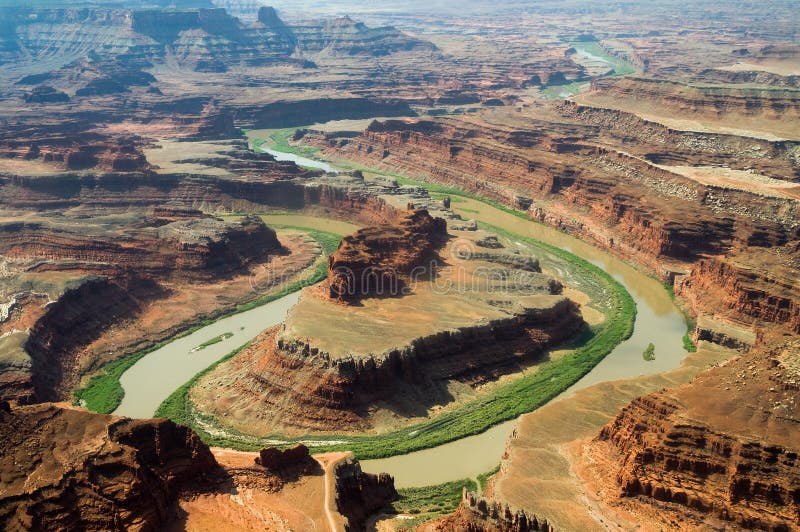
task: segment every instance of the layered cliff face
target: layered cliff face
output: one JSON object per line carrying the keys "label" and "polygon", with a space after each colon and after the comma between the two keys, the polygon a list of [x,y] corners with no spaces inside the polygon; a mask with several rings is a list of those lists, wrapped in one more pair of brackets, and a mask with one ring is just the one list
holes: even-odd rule
{"label": "layered cliff face", "polygon": [[[716,308],[719,313],[734,319],[744,320],[754,323],[759,321],[779,324],[796,334],[800,333],[800,312],[799,287],[792,273],[793,267],[789,258],[800,253],[796,245],[782,247],[783,253],[777,256],[783,261],[775,261],[776,256],[757,249],[752,249],[745,255],[730,258],[718,257],[703,259],[694,266],[688,276],[676,285],[676,292],[701,307],[705,305]],[[697,301],[701,296],[705,301]]]}
{"label": "layered cliff face", "polygon": [[[304,54],[330,54],[383,56],[409,50],[432,51],[436,49],[431,43],[410,37],[392,27],[369,28],[346,17],[330,20],[314,21],[287,26],[270,7],[261,7],[255,23],[244,23],[222,8],[146,9],[102,8],[46,9],[4,7],[2,13],[13,45],[0,49],[0,60],[5,63],[18,60],[21,65],[33,58],[48,56],[56,69],[68,65],[81,55],[106,59],[124,55],[126,64],[137,64],[146,69],[156,65],[169,63],[196,72],[221,73],[240,67],[262,67],[280,64],[313,68],[313,62],[294,58]],[[87,72],[79,70],[78,79],[62,79],[78,97],[126,93],[131,86],[150,85],[156,78],[138,68],[130,69],[121,64],[112,70],[116,75],[87,76]],[[43,81],[41,73],[37,77],[21,76],[22,81]]]}
{"label": "layered cliff face", "polygon": [[324,122],[335,120],[370,118],[374,116],[417,116],[408,103],[381,99],[358,97],[340,97],[336,98],[311,98],[300,101],[280,101],[255,107],[243,106],[236,110],[236,118],[243,124],[253,127],[263,127],[278,128],[304,126],[311,123]]}
{"label": "layered cliff face", "polygon": [[[778,342],[771,348],[763,348],[700,375],[689,385],[636,399],[605,427],[589,449],[600,458],[598,464],[608,457],[619,468],[612,472],[624,496],[635,497],[632,505],[659,505],[660,511],[687,513],[695,519],[707,513],[745,528],[772,530],[791,530],[800,521],[800,475],[797,397],[799,373],[797,340]],[[703,401],[711,393],[715,401]]]}
{"label": "layered cliff face", "polygon": [[4,477],[0,492],[0,521],[5,529],[125,529],[148,530],[160,528],[172,518],[172,508],[182,488],[202,489],[204,479],[216,472],[218,466],[207,446],[190,430],[166,420],[131,421],[43,404],[10,409],[6,403],[0,411],[0,429],[4,435],[0,449],[0,468]]}
{"label": "layered cliff face", "polygon": [[433,218],[426,210],[411,210],[401,214],[393,224],[369,227],[343,239],[336,252],[329,256],[327,284],[330,298],[342,301],[356,301],[362,297],[382,294],[391,287],[398,287],[415,268],[423,267],[426,260],[433,260],[435,250],[443,244],[447,237],[446,222],[440,218]]}
{"label": "layered cliff face", "polygon": [[366,530],[366,518],[395,500],[398,495],[394,486],[394,480],[390,475],[383,473],[376,475],[362,472],[360,465],[357,461],[348,459],[335,465],[334,476],[334,484],[336,492],[335,501],[336,507],[339,513],[346,518],[345,530],[349,532],[358,532]]}
{"label": "layered cliff face", "polygon": [[[556,298],[545,308],[529,309],[525,315],[419,338],[394,350],[369,357],[332,357],[312,344],[280,338],[276,330],[267,331],[232,361],[222,366],[199,385],[194,397],[202,409],[221,416],[223,408],[233,414],[222,420],[240,430],[265,435],[278,428],[291,432],[320,431],[345,431],[355,433],[373,428],[385,409],[402,417],[409,404],[414,404],[412,412],[420,412],[453,400],[447,389],[448,383],[459,382],[476,386],[504,375],[518,371],[548,347],[563,341],[580,331],[581,319],[574,304],[565,298]],[[210,402],[211,381],[226,383],[216,404]]]}
{"label": "layered cliff face", "polygon": [[361,55],[384,56],[401,51],[418,50],[433,52],[437,50],[432,43],[408,36],[391,26],[374,28],[370,28],[345,16],[331,20],[313,21],[293,25],[291,29],[300,51],[307,54]]}
{"label": "layered cliff face", "polygon": [[796,122],[800,116],[800,98],[795,88],[710,86],[702,83],[696,85],[660,79],[626,77],[615,79],[609,78],[593,80],[590,91],[580,96],[578,100],[594,106],[624,110],[665,123],[701,132],[706,128],[702,124],[709,124],[708,128],[720,132],[732,132],[743,135],[763,138],[800,140],[796,130]]}
{"label": "layered cliff face", "polygon": [[[218,277],[243,268],[254,262],[264,262],[270,255],[281,252],[281,245],[272,229],[268,228],[260,218],[248,216],[230,223],[200,215],[188,220],[181,220],[142,229],[116,228],[103,232],[87,230],[68,223],[63,226],[35,223],[8,223],[0,226],[0,253],[7,257],[20,260],[39,260],[38,271],[71,269],[77,267],[84,271],[112,275],[135,271],[164,278],[175,276],[185,279]],[[159,220],[151,220],[155,225]]]}
{"label": "layered cliff face", "polygon": [[680,111],[682,116],[701,115],[713,116],[731,114],[791,121],[800,118],[800,100],[791,90],[783,94],[778,90],[737,89],[731,90],[697,87],[659,80],[626,77],[616,80],[609,78],[593,81],[591,89],[605,96],[632,101],[646,101],[656,104],[665,105]]}

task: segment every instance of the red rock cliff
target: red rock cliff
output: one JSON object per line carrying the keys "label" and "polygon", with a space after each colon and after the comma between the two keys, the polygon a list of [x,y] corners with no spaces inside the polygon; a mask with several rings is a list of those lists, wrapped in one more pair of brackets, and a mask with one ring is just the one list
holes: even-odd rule
{"label": "red rock cliff", "polygon": [[3,436],[0,446],[0,468],[3,478],[0,488],[0,527],[6,530],[22,529],[47,530],[153,530],[168,522],[172,506],[182,486],[201,487],[205,477],[216,471],[217,463],[209,450],[191,430],[166,420],[133,421],[62,408],[47,403],[10,409],[5,405],[0,411],[0,432]]}
{"label": "red rock cliff", "polygon": [[328,281],[329,297],[343,301],[356,300],[395,287],[416,267],[422,266],[426,259],[431,260],[435,251],[447,238],[446,222],[440,218],[434,218],[425,210],[409,210],[399,215],[395,223],[364,228],[343,239],[336,252],[329,256]]}

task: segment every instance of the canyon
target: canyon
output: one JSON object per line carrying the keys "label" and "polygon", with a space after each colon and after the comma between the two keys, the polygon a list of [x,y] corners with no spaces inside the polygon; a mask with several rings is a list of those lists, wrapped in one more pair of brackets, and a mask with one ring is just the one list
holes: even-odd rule
{"label": "canyon", "polygon": [[[458,7],[412,0],[371,7],[347,0],[275,2],[273,7],[249,0],[117,0],[99,3],[55,1],[0,4],[0,447],[0,524],[14,529],[395,529],[499,531],[624,528],[792,530],[800,526],[796,397],[800,325],[800,117],[798,21],[791,2],[721,4],[705,0],[678,8],[671,2],[462,2]],[[412,450],[411,441],[462,423],[506,421],[519,414],[498,470],[468,490],[451,486],[448,504],[408,506],[415,498],[389,475],[364,473],[355,457],[382,457]],[[235,329],[197,341],[197,353],[213,344],[223,354],[163,403],[171,419],[131,419],[108,415],[122,400],[121,375],[169,342],[289,294],[298,300],[283,320],[240,347]],[[560,250],[533,241],[521,226],[550,225],[647,273],[667,305],[628,310],[619,270],[595,271],[567,240]],[[586,353],[613,328],[617,346],[632,334],[653,336],[655,361],[628,360],[628,366],[684,362],[613,383]],[[669,314],[677,304],[687,316],[686,354],[656,331],[643,331],[652,313]],[[509,417],[470,407],[484,403],[515,412]],[[538,383],[513,398],[501,394],[528,381]],[[337,173],[302,166],[319,158]],[[564,391],[586,374],[595,384]],[[416,513],[393,516],[391,501]],[[498,212],[516,221],[501,228]],[[528,404],[545,389],[548,399]]]}

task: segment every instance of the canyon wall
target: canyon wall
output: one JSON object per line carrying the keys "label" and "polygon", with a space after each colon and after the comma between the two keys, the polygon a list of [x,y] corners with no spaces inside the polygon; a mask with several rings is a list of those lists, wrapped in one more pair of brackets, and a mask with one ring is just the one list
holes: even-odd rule
{"label": "canyon wall", "polygon": [[[710,153],[744,153],[742,164],[754,163],[791,183],[798,179],[797,143],[775,142],[719,135],[679,132],[616,112],[610,114],[565,104],[558,108],[570,122],[557,133],[545,122],[537,122],[541,129],[525,130],[450,119],[376,122],[356,138],[311,132],[305,134],[304,141],[348,158],[476,193],[517,208],[524,207],[533,218],[593,242],[626,259],[634,258],[671,283],[677,274],[690,274],[683,293],[696,286],[701,307],[704,295],[734,285],[749,285],[756,291],[745,297],[730,296],[735,307],[730,314],[748,315],[750,320],[796,325],[798,314],[795,293],[799,288],[790,263],[800,234],[797,200],[780,199],[741,190],[708,185],[656,166],[646,158],[663,162],[668,145],[677,142],[682,164],[702,161]],[[717,260],[736,265],[726,271],[728,282],[719,277],[713,290],[705,270]],[[746,260],[753,247],[763,250],[761,262]],[[604,142],[620,143],[619,150],[597,146],[602,132]],[[649,145],[634,149],[629,136],[639,136]],[[621,150],[639,150],[643,155],[635,156]],[[612,126],[616,119],[625,120],[621,125]]]}
{"label": "canyon wall", "polygon": [[[589,453],[612,458],[615,478],[624,496],[632,497],[644,504],[658,504],[665,511],[701,516],[709,514],[747,529],[792,530],[800,520],[800,442],[796,428],[799,421],[795,399],[799,388],[797,341],[789,340],[761,348],[698,376],[691,384],[636,399],[605,427],[589,448]],[[709,393],[715,398],[708,404]]]}
{"label": "canyon wall", "polygon": [[140,274],[202,279],[219,277],[244,268],[253,262],[263,262],[272,254],[281,252],[281,246],[274,231],[266,226],[259,217],[249,216],[230,222],[208,217],[199,213],[191,219],[160,224],[158,219],[150,219],[151,227],[99,234],[74,225],[62,227],[40,223],[11,222],[0,225],[0,253],[9,258],[40,261],[35,269],[39,271],[70,269],[76,262],[83,271],[113,276],[135,271]]}
{"label": "canyon wall", "polygon": [[217,470],[217,463],[207,446],[190,430],[166,420],[127,420],[44,404],[12,408],[3,403],[0,407],[0,430],[4,434],[0,451],[0,466],[3,472],[3,482],[0,488],[0,521],[4,529],[69,529],[108,530],[129,529],[150,530],[159,528],[171,519],[173,504],[182,488],[200,489],[206,478]]}
{"label": "canyon wall", "polygon": [[635,102],[648,102],[674,109],[684,115],[718,116],[728,114],[732,114],[769,119],[794,120],[800,119],[800,100],[795,92],[788,88],[785,93],[778,89],[755,89],[739,88],[731,89],[695,86],[660,80],[632,77],[623,78],[603,78],[592,81],[591,89],[607,97]]}

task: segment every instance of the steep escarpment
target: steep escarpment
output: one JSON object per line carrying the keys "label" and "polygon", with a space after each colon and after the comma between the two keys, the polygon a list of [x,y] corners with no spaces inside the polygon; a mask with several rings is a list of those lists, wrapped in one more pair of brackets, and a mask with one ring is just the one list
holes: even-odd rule
{"label": "steep escarpment", "polygon": [[549,307],[529,309],[521,316],[415,339],[408,345],[370,357],[333,357],[310,344],[265,334],[220,373],[237,376],[237,382],[231,384],[222,402],[235,407],[245,419],[251,411],[269,419],[270,423],[292,430],[339,430],[356,431],[370,428],[375,423],[370,412],[379,404],[392,404],[393,398],[407,396],[427,407],[452,400],[446,390],[447,382],[458,381],[476,385],[517,370],[528,361],[534,360],[546,347],[557,344],[578,332],[581,321],[574,304],[565,298],[556,298]]}
{"label": "steep escarpment", "polygon": [[718,312],[732,318],[754,323],[759,321],[779,324],[796,334],[800,333],[800,287],[795,276],[791,273],[795,267],[790,259],[800,253],[796,245],[789,245],[782,248],[784,252],[777,257],[760,249],[753,249],[734,257],[712,257],[700,260],[692,269],[689,275],[675,286],[677,293],[702,306],[696,298],[706,298],[705,304],[716,308]]}
{"label": "steep escarpment", "polygon": [[[13,36],[13,46],[0,48],[0,61],[5,62],[17,61],[23,64],[29,60],[47,56],[55,67],[67,65],[81,54],[96,58],[125,56],[129,63],[135,62],[147,67],[168,64],[190,71],[205,73],[224,73],[231,69],[283,65],[314,69],[315,63],[302,57],[316,54],[383,56],[406,51],[430,52],[437,49],[432,43],[406,35],[393,27],[371,28],[345,17],[286,25],[272,8],[261,7],[255,23],[246,23],[231,15],[224,8],[203,7],[195,4],[187,8],[175,9],[155,7],[126,9],[122,7],[60,8],[3,7],[2,14],[8,34]],[[126,83],[133,78],[105,76],[93,79],[60,80],[80,97],[124,93],[138,83]],[[45,81],[40,77],[23,76],[21,82]],[[143,85],[148,86],[154,79],[145,78]]]}
{"label": "steep escarpment", "polygon": [[281,101],[255,107],[243,107],[235,111],[237,120],[249,127],[260,128],[280,128],[293,127],[335,120],[354,119],[362,119],[377,116],[416,116],[415,112],[404,102],[356,97],[348,98],[329,98],[311,99],[299,101]]}
{"label": "steep escarpment", "polygon": [[84,228],[76,224],[63,224],[12,222],[0,225],[0,253],[10,258],[40,261],[35,267],[36,271],[59,270],[78,268],[84,271],[108,275],[119,275],[134,271],[164,278],[175,276],[183,278],[210,278],[239,270],[254,262],[264,262],[270,255],[281,252],[281,246],[274,231],[266,226],[260,218],[249,216],[229,223],[200,215],[188,220],[181,220],[159,225],[159,219],[150,220],[153,226],[140,229],[114,228],[104,232]]}
{"label": "steep escarpment", "polygon": [[[773,530],[792,530],[800,519],[800,474],[797,401],[798,381],[798,343],[791,339],[760,349],[700,375],[689,385],[636,399],[605,427],[590,448],[601,464],[608,456],[615,471],[609,471],[621,489],[621,495],[635,498],[630,502],[634,514],[651,504],[658,504],[661,511],[685,513],[695,517],[710,514],[746,528]],[[703,401],[711,393],[715,401]]]}
{"label": "steep escarpment", "polygon": [[307,54],[317,54],[322,53],[331,54],[384,56],[401,51],[420,50],[432,52],[437,50],[436,46],[429,42],[409,36],[391,26],[368,28],[365,24],[354,21],[349,17],[345,16],[329,20],[304,22],[292,25],[291,29],[300,51]]}
{"label": "steep escarpment", "polygon": [[630,77],[620,79],[606,78],[593,80],[591,90],[619,100],[643,101],[666,106],[680,112],[684,116],[698,115],[715,116],[727,114],[736,114],[753,117],[762,117],[767,119],[796,120],[800,118],[800,99],[796,91],[789,89],[783,92],[779,90],[739,89],[704,87],[699,87],[660,80]]}
{"label": "steep escarpment", "polygon": [[58,300],[49,306],[46,313],[33,326],[24,348],[31,358],[30,376],[34,394],[24,399],[40,401],[51,401],[60,399],[74,382],[76,376],[72,374],[78,350],[98,338],[111,327],[119,325],[136,317],[147,303],[164,296],[164,289],[151,279],[134,277],[113,281],[106,278],[90,278],[65,292]]}
{"label": "steep escarpment", "polygon": [[217,470],[217,463],[208,448],[191,430],[166,420],[131,421],[43,404],[10,409],[6,403],[0,410],[0,429],[4,435],[0,449],[0,468],[4,477],[0,492],[0,521],[5,529],[156,529],[168,522],[172,515],[172,507],[183,487],[201,488],[205,479]]}
{"label": "steep escarpment", "polygon": [[440,218],[434,218],[425,210],[410,210],[401,214],[394,223],[366,228],[344,238],[335,252],[329,256],[327,283],[330,297],[342,301],[355,300],[372,295],[391,295],[391,290],[397,290],[414,268],[421,267],[426,259],[433,260],[433,252],[446,241],[447,234],[446,221]]}
{"label": "steep escarpment", "polygon": [[394,480],[390,475],[383,473],[377,475],[362,472],[359,462],[351,459],[347,459],[334,466],[334,484],[336,492],[335,501],[336,507],[340,514],[345,517],[347,521],[345,527],[348,532],[358,532],[366,529],[366,518],[396,499],[398,495],[394,486]]}

